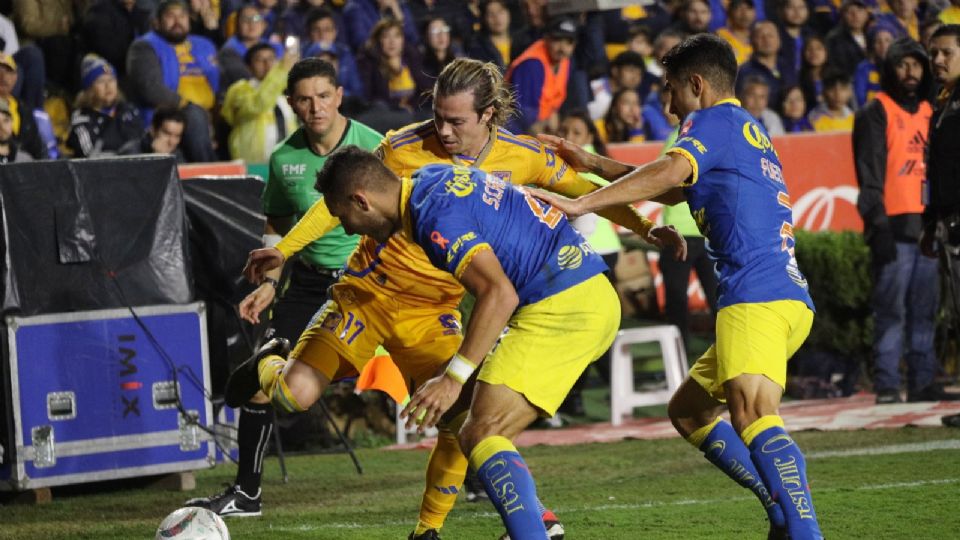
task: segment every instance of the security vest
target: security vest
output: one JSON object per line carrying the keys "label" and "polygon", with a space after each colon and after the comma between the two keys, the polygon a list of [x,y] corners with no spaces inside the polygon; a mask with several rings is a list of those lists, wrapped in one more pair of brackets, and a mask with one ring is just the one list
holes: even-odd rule
{"label": "security vest", "polygon": [[506,76],[507,81],[512,81],[513,70],[522,62],[532,59],[537,61],[543,65],[545,77],[539,103],[537,121],[543,121],[559,110],[566,97],[566,89],[569,76],[570,60],[565,58],[559,63],[559,68],[554,72],[548,53],[545,40],[541,39],[535,42],[512,62]]}
{"label": "security vest", "polygon": [[884,109],[886,116],[886,141],[887,157],[884,188],[884,203],[887,215],[914,214],[921,214],[924,208],[921,199],[921,184],[925,177],[924,149],[927,141],[932,108],[928,101],[921,101],[916,112],[910,113],[903,109],[887,93],[881,92],[876,95]]}

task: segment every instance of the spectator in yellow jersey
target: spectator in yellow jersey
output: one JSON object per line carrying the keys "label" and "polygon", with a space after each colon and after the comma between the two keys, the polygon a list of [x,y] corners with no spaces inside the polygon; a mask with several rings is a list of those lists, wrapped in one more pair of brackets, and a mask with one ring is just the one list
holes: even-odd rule
{"label": "spectator in yellow jersey", "polygon": [[188,4],[182,0],[162,0],[158,6],[154,31],[147,33],[131,45],[127,57],[127,69],[131,100],[140,106],[145,122],[149,122],[155,108],[161,106],[182,108],[187,127],[183,135],[182,148],[187,161],[194,162],[214,161],[216,157],[212,146],[209,113],[215,105],[215,97],[219,89],[220,74],[216,59],[216,48],[208,38],[189,34],[190,22]]}
{"label": "spectator in yellow jersey", "polygon": [[823,80],[823,102],[812,109],[808,116],[811,124],[816,132],[853,131],[854,114],[848,105],[852,97],[852,87],[849,76],[844,73],[834,71],[828,73]]}
{"label": "spectator in yellow jersey", "polygon": [[745,63],[750,57],[753,51],[750,41],[750,31],[756,19],[756,11],[753,0],[731,0],[727,9],[727,25],[717,29],[715,33],[732,46],[738,65]]}

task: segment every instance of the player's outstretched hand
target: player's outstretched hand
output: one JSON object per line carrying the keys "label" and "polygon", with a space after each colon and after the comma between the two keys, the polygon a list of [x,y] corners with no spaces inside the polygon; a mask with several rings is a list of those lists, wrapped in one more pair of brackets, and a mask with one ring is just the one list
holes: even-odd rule
{"label": "player's outstretched hand", "polygon": [[243,271],[244,277],[250,282],[256,284],[262,282],[265,273],[273,269],[278,268],[284,264],[284,257],[282,253],[274,247],[266,247],[251,251]]}
{"label": "player's outstretched hand", "polygon": [[653,227],[649,232],[645,240],[650,243],[661,249],[667,246],[674,246],[677,260],[685,261],[687,254],[687,244],[683,236],[671,225]]}
{"label": "player's outstretched hand", "polygon": [[585,213],[581,208],[581,203],[576,199],[571,199],[561,195],[543,190],[537,189],[528,189],[529,194],[538,199],[546,203],[567,215],[568,220],[572,221]]}
{"label": "player's outstretched hand", "polygon": [[406,417],[406,428],[409,429],[418,424],[418,432],[422,433],[427,429],[434,426],[440,420],[442,415],[455,403],[462,389],[462,385],[447,375],[440,375],[425,382],[414,394],[400,415],[402,419]]}
{"label": "player's outstretched hand", "polygon": [[238,307],[241,318],[253,324],[259,324],[260,321],[259,316],[273,302],[276,292],[275,287],[269,283],[263,283],[256,289],[245,297],[241,302]]}
{"label": "player's outstretched hand", "polygon": [[578,145],[570,142],[563,138],[557,136],[546,134],[538,134],[537,137],[546,147],[552,150],[566,162],[570,167],[579,172],[591,171],[591,165],[595,157]]}

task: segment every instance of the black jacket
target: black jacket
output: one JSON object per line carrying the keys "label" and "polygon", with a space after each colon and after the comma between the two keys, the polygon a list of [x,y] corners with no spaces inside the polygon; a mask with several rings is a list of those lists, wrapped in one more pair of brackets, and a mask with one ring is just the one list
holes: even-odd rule
{"label": "black jacket", "polygon": [[41,137],[38,127],[31,111],[25,108],[22,103],[19,103],[20,123],[19,131],[14,136],[20,151],[27,153],[33,158],[37,160],[48,159],[49,155],[46,145]]}
{"label": "black jacket", "polygon": [[864,49],[862,49],[853,36],[846,28],[841,25],[835,28],[828,33],[825,40],[830,64],[845,73],[852,75],[860,62],[866,58]]}
{"label": "black jacket", "polygon": [[122,78],[126,73],[125,61],[128,47],[135,39],[150,30],[151,13],[149,9],[137,6],[130,12],[123,8],[118,0],[98,0],[90,4],[82,21],[82,34],[86,47],[104,58],[118,71],[118,76]]}
{"label": "black jacket", "polygon": [[127,102],[118,102],[113,117],[96,110],[86,107],[78,109],[72,114],[70,131],[66,143],[76,158],[91,157],[96,155],[117,153],[124,144],[131,140],[137,139],[143,134],[144,126],[138,109]]}
{"label": "black jacket", "polygon": [[939,105],[932,116],[928,140],[927,171],[929,200],[923,216],[925,225],[932,225],[937,219],[944,218],[960,210],[960,85],[956,85],[945,102]]}
{"label": "black jacket", "polygon": [[[876,262],[888,262],[896,257],[896,242],[916,242],[921,230],[921,214],[887,215],[884,200],[885,173],[887,165],[886,114],[880,100],[873,100],[856,114],[854,125],[853,142],[855,166],[860,191],[856,207],[864,221],[865,238]],[[881,70],[881,89],[902,108],[911,113],[916,111],[921,102],[928,99],[932,85],[932,76],[926,54],[920,45],[908,39],[901,39],[891,45]],[[906,95],[896,77],[894,68],[905,56],[914,56],[923,67],[923,75],[915,97]]]}

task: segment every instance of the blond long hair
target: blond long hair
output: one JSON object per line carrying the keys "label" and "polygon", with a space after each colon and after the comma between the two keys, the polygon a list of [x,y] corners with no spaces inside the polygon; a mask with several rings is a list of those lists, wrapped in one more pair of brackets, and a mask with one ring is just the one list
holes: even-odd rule
{"label": "blond long hair", "polygon": [[515,111],[514,94],[504,80],[503,75],[495,64],[468,58],[457,58],[444,67],[437,79],[431,93],[434,98],[453,95],[468,91],[474,94],[474,111],[480,116],[489,107],[493,107],[493,114],[489,122],[493,126],[503,126]]}

